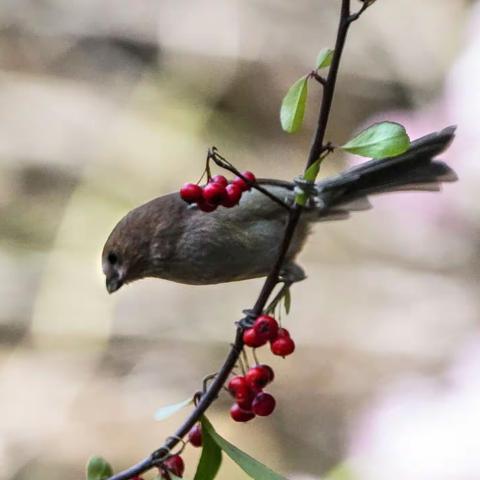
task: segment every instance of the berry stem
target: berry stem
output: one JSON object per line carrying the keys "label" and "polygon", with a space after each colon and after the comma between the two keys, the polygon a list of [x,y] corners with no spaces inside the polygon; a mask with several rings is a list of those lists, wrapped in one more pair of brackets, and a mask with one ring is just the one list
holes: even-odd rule
{"label": "berry stem", "polygon": [[249,367],[249,362],[247,354],[245,348],[242,348],[242,356],[244,368],[243,369],[244,376]]}
{"label": "berry stem", "polygon": [[222,156],[218,152],[217,147],[213,147],[208,151],[207,158],[208,163],[210,159],[214,161],[218,166],[231,172],[243,180],[248,185],[253,188],[257,190],[288,211],[292,208],[286,203],[263,187],[257,182],[253,182],[247,178],[227,160]]}

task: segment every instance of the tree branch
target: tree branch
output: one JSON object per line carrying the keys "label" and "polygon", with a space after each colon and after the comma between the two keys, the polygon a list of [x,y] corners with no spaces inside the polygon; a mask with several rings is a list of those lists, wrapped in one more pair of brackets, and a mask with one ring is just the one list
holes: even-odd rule
{"label": "tree branch", "polygon": [[[160,464],[180,442],[215,400],[220,392],[228,377],[237,362],[243,348],[243,329],[240,325],[236,331],[235,340],[225,361],[209,387],[203,394],[192,412],[178,429],[173,436],[169,437],[162,447],[137,464],[115,475],[111,476],[109,480],[128,480]],[[305,168],[306,171],[329,147],[324,141],[335,90],[340,63],[349,27],[368,6],[366,1],[358,13],[351,15],[350,8],[350,0],[342,0],[339,23],[334,53],[328,75],[325,81],[323,95],[316,129],[313,138]],[[266,280],[251,312],[255,316],[261,315],[275,287],[279,282],[279,275],[285,259],[303,210],[301,206],[294,204],[289,211],[284,234],[276,261]]]}

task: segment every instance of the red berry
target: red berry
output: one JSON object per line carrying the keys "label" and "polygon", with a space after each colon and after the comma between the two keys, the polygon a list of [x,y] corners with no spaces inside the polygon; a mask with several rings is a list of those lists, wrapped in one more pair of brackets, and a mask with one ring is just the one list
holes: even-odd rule
{"label": "red berry", "polygon": [[238,188],[243,192],[247,190],[247,186],[244,180],[239,177],[236,177],[232,182],[231,184],[236,186]]}
{"label": "red berry", "polygon": [[185,201],[189,203],[194,203],[200,201],[202,198],[202,188],[198,185],[191,183],[185,183],[180,191],[181,198]]}
{"label": "red berry", "polygon": [[253,348],[257,348],[262,346],[266,344],[268,340],[268,336],[260,334],[253,328],[249,328],[244,331],[243,336],[243,340],[244,344],[248,346]]}
{"label": "red berry", "polygon": [[242,191],[240,187],[239,186],[232,183],[233,184],[229,184],[226,188],[226,195],[222,202],[222,205],[227,208],[230,208],[238,204],[242,195]]}
{"label": "red berry", "polygon": [[201,447],[202,445],[202,433],[201,424],[197,423],[192,428],[189,432],[188,435],[188,439],[191,445],[195,447]]}
{"label": "red berry", "polygon": [[266,315],[262,315],[256,318],[254,323],[253,328],[261,338],[267,337],[267,340],[272,340],[276,338],[279,328],[277,321],[273,317]]}
{"label": "red berry", "polygon": [[223,200],[226,196],[226,187],[218,183],[208,183],[203,189],[203,199],[207,202],[214,205],[219,205]]}
{"label": "red berry", "polygon": [[248,393],[247,393],[243,396],[239,396],[235,397],[236,402],[239,407],[243,410],[248,411],[250,412],[252,408],[252,403],[255,397],[255,393],[253,390],[249,389]]}
{"label": "red berry", "polygon": [[277,332],[276,338],[290,338],[290,334],[288,330],[284,328],[279,328]]}
{"label": "red berry", "polygon": [[183,460],[180,455],[172,455],[163,462],[163,467],[174,474],[175,475],[179,477],[182,477],[185,468]]}
{"label": "red berry", "polygon": [[253,402],[252,407],[254,414],[261,416],[268,416],[274,411],[276,403],[274,397],[267,393],[262,392],[258,393]]}
{"label": "red berry", "polygon": [[197,204],[197,206],[201,211],[206,212],[210,212],[214,211],[217,207],[217,205],[207,202],[202,198]]}
{"label": "red berry", "polygon": [[234,403],[231,408],[230,411],[231,418],[235,421],[240,422],[247,422],[255,417],[255,413],[241,409],[238,404]]}
{"label": "red berry", "polygon": [[273,369],[269,366],[264,364],[260,365],[257,365],[266,371],[268,373],[269,377],[268,383],[271,383],[274,379],[275,377]]}
{"label": "red berry", "polygon": [[248,385],[244,376],[237,375],[230,380],[227,387],[232,396],[237,397],[245,398],[249,393],[250,389]]}
{"label": "red berry", "polygon": [[216,176],[212,177],[209,183],[216,183],[221,185],[225,187],[228,185],[228,180],[222,175],[214,175]]}
{"label": "red berry", "polygon": [[[238,177],[237,177],[231,182],[241,188],[242,191],[250,190],[251,186],[246,183],[242,178]],[[250,182],[255,182],[256,178],[254,174],[250,171],[246,171],[241,174],[246,178],[246,179],[252,181]]]}
{"label": "red berry", "polygon": [[258,365],[249,369],[245,376],[246,382],[251,389],[256,392],[260,392],[272,379],[272,371],[270,367]]}
{"label": "red berry", "polygon": [[256,180],[256,178],[254,174],[250,171],[244,171],[242,174],[246,179],[252,182],[255,182]]}
{"label": "red berry", "polygon": [[255,393],[248,385],[244,376],[236,376],[231,379],[227,387],[229,391],[235,399],[239,407],[244,410],[250,410],[252,402],[255,396]]}
{"label": "red berry", "polygon": [[289,337],[277,337],[271,344],[271,350],[274,355],[282,356],[286,356],[292,353],[295,349],[295,344],[293,340]]}

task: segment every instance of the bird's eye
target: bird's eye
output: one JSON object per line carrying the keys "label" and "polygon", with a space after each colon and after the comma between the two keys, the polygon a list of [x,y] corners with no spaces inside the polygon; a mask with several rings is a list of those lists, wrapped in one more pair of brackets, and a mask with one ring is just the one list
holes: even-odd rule
{"label": "bird's eye", "polygon": [[107,257],[108,262],[112,265],[116,264],[118,261],[118,256],[113,252],[109,252],[108,256]]}

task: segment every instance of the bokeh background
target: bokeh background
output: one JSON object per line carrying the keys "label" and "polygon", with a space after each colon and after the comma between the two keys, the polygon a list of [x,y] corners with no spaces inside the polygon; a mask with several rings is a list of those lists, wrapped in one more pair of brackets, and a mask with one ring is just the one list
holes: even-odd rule
{"label": "bokeh background", "polygon": [[[159,280],[143,280],[108,297],[101,274],[100,255],[104,241],[116,222],[131,208],[199,177],[208,146],[215,145],[240,168],[287,180],[302,171],[321,93],[312,88],[305,127],[296,137],[280,132],[278,106],[288,86],[311,67],[320,48],[333,45],[339,0],[231,0],[82,0],[3,0],[0,13],[0,479],[79,479],[90,454],[102,454],[119,470],[133,464],[158,446],[182,419],[182,413],[161,423],[152,420],[156,408],[187,398],[220,365],[234,333],[233,321],[255,300],[261,281],[206,287],[183,286]],[[402,121],[413,138],[458,123],[458,139],[444,156],[458,172],[461,181],[446,186],[442,193],[397,194],[374,199],[375,210],[354,215],[348,222],[321,223],[300,258],[310,278],[293,288],[292,312],[285,322],[299,345],[295,354],[283,362],[262,351],[259,357],[274,366],[278,377],[270,389],[279,402],[274,416],[238,426],[228,419],[228,399],[222,397],[208,415],[221,434],[291,479],[320,479],[336,467],[338,479],[348,470],[358,480],[467,480],[480,478],[480,388],[479,273],[480,223],[478,193],[480,174],[480,2],[456,0],[379,0],[352,29],[344,58],[328,136],[338,144],[375,119]],[[334,156],[325,165],[323,174],[334,173],[359,159]],[[219,479],[246,479],[246,475],[226,460]],[[199,451],[186,450],[187,476],[192,478]]]}

